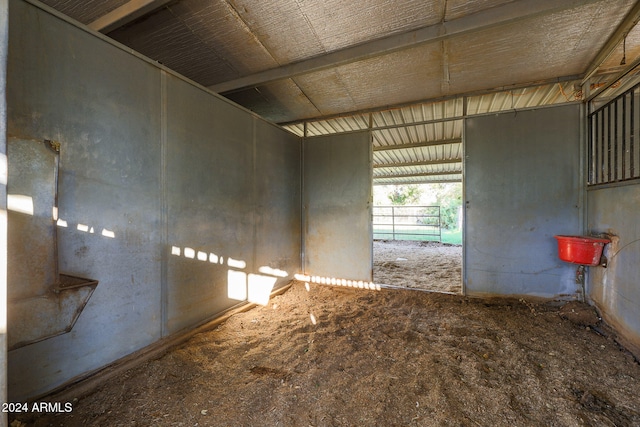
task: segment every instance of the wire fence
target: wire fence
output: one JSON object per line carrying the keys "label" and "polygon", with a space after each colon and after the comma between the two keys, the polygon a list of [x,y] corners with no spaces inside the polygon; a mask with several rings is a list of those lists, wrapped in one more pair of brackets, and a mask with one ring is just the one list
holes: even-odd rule
{"label": "wire fence", "polygon": [[373,239],[398,240],[415,240],[434,241],[441,242],[442,239],[440,206],[373,206]]}

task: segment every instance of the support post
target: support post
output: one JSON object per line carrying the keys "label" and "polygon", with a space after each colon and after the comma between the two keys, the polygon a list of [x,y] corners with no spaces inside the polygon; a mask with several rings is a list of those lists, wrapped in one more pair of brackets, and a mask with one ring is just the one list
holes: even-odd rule
{"label": "support post", "polygon": [[[8,174],[8,164],[6,138],[7,128],[6,95],[6,77],[8,46],[8,0],[0,0],[0,402],[8,402],[7,385],[7,248],[7,194],[6,190]],[[7,414],[3,412],[0,416],[0,427],[8,426]]]}
{"label": "support post", "polygon": [[392,208],[392,240],[395,240],[395,209],[392,205],[391,210]]}

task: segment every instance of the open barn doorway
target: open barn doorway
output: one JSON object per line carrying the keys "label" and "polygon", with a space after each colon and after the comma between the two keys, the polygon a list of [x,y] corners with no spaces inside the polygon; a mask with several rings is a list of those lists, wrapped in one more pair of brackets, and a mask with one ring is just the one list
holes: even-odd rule
{"label": "open barn doorway", "polygon": [[374,185],[373,194],[374,203],[373,212],[373,278],[375,283],[420,290],[458,294],[462,292],[462,182],[439,182],[426,184]]}

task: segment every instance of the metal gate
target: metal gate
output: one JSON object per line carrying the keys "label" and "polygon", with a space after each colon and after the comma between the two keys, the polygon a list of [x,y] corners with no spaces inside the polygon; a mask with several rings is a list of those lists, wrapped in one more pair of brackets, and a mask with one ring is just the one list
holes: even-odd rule
{"label": "metal gate", "polygon": [[640,127],[640,84],[630,89],[596,110],[589,114],[588,179],[589,186],[622,182],[630,180],[636,180],[640,178],[640,144],[638,140],[638,131]]}
{"label": "metal gate", "polygon": [[373,206],[373,239],[404,240],[424,240],[441,242],[441,235],[440,206]]}

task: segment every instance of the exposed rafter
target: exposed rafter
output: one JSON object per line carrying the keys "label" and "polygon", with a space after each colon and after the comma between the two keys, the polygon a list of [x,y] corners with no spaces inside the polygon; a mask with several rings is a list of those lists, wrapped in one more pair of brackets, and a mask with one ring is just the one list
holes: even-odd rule
{"label": "exposed rafter", "polygon": [[106,34],[129,23],[136,19],[164,6],[172,0],[131,0],[126,3],[89,24],[89,28]]}
{"label": "exposed rafter", "polygon": [[221,93],[252,87],[309,73],[336,67],[412,48],[424,44],[448,39],[455,36],[472,33],[538,16],[573,8],[596,2],[601,0],[514,0],[514,1],[453,20],[439,23],[396,35],[386,37],[356,45],[322,55],[214,85],[208,88],[214,91]]}
{"label": "exposed rafter", "polygon": [[374,175],[372,179],[397,178],[420,177],[433,176],[456,175],[462,174],[461,170],[457,171],[432,172],[417,173],[403,174],[394,174]]}
{"label": "exposed rafter", "polygon": [[391,185],[414,184],[427,184],[450,183],[460,183],[463,181],[460,179],[438,179],[434,180],[430,179],[408,180],[403,179],[390,181],[386,181],[382,179],[380,180],[374,180],[373,185]]}
{"label": "exposed rafter", "polygon": [[609,79],[607,83],[599,88],[588,96],[585,100],[589,102],[596,98],[624,77],[633,72],[640,64],[640,57],[639,57],[625,67],[625,69],[620,72]]}
{"label": "exposed rafter", "polygon": [[378,151],[382,151],[397,150],[424,147],[444,145],[457,144],[462,142],[461,138],[452,139],[431,141],[426,141],[413,143],[399,144],[380,146],[374,146],[373,149],[374,152]]}
{"label": "exposed rafter", "polygon": [[640,1],[637,1],[636,3],[629,12],[605,44],[597,54],[587,68],[584,76],[582,80],[583,85],[597,72],[599,68],[608,58],[614,51],[619,44],[640,20]]}
{"label": "exposed rafter", "polygon": [[424,166],[431,165],[450,164],[461,163],[463,159],[459,158],[453,159],[444,159],[438,160],[420,161],[412,162],[396,163],[374,164],[372,168],[397,168],[401,167]]}
{"label": "exposed rafter", "polygon": [[[528,82],[519,84],[507,85],[482,90],[472,91],[432,98],[425,99],[373,108],[344,112],[339,114],[335,114],[315,117],[311,119],[286,122],[280,122],[279,125],[284,127],[326,120],[332,120],[342,118],[393,110],[402,108],[415,106],[421,104],[427,104],[452,100],[486,95],[496,93],[531,88],[553,84],[569,82],[574,82],[578,83],[583,75],[569,75],[565,76]],[[445,120],[453,120],[462,119],[466,114],[461,115],[463,116],[449,118]],[[410,125],[398,125],[401,127]],[[431,121],[432,123],[438,121]]]}

